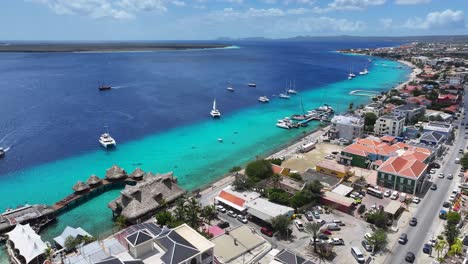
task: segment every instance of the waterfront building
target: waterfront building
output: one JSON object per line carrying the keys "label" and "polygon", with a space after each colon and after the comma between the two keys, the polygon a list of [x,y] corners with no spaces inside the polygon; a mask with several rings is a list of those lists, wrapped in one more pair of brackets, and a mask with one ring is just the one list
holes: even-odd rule
{"label": "waterfront building", "polygon": [[411,194],[413,195],[421,191],[428,165],[411,155],[403,156],[392,157],[385,161],[378,169],[377,184],[383,187]]}
{"label": "waterfront building", "polygon": [[316,166],[315,170],[319,172],[337,177],[342,178],[350,174],[350,167],[340,164],[336,163],[335,161],[327,160],[322,160],[317,163]]}
{"label": "waterfront building", "polygon": [[256,192],[250,191],[238,192],[234,190],[232,186],[228,186],[221,190],[220,193],[215,198],[215,203],[223,205],[236,211],[240,213],[245,213],[247,209],[245,205],[246,202],[254,200],[262,196],[261,194]]}
{"label": "waterfront building", "polygon": [[413,104],[404,104],[406,105],[401,105],[394,108],[392,111],[393,114],[399,116],[404,116],[408,122],[415,118],[424,116],[424,115],[426,108],[425,106]]}
{"label": "waterfront building", "polygon": [[449,142],[453,139],[454,135],[454,128],[452,124],[447,122],[433,121],[426,123],[423,124],[423,132],[436,132],[439,134],[443,135],[448,142]]}
{"label": "waterfront building", "polygon": [[261,258],[265,256],[272,248],[271,244],[258,233],[253,231],[247,225],[240,225],[240,226],[230,229],[229,232],[218,236],[211,239],[211,241],[214,245],[215,263],[220,264],[228,264],[241,263],[245,264],[256,263]]}
{"label": "waterfront building", "polygon": [[388,135],[395,136],[399,136],[402,134],[405,121],[405,117],[403,116],[394,115],[390,114],[388,114],[378,118],[374,126],[374,130],[375,134],[379,136]]}
{"label": "waterfront building", "polygon": [[33,230],[29,224],[23,225],[17,224],[13,230],[7,233],[8,239],[7,244],[7,248],[8,254],[12,263],[19,264],[42,263],[45,261],[45,250],[47,249],[47,245],[43,242],[40,236]]}
{"label": "waterfront building", "polygon": [[415,57],[411,57],[411,62],[415,64],[426,64],[429,60],[430,59],[426,56],[413,56]]}
{"label": "waterfront building", "polygon": [[281,215],[287,216],[289,219],[294,213],[294,208],[286,206],[273,203],[264,198],[261,197],[254,200],[246,202],[245,207],[247,208],[247,212],[250,216],[255,218],[266,223],[270,223],[271,219]]}
{"label": "waterfront building", "polygon": [[108,205],[112,210],[114,214],[124,216],[128,222],[135,223],[139,220],[151,217],[163,204],[172,202],[186,193],[186,191],[180,188],[177,184],[177,179],[174,177],[172,172],[161,174],[154,175],[150,173],[146,174],[143,179],[134,186],[126,185],[120,196]]}
{"label": "waterfront building", "polygon": [[58,248],[65,248],[65,242],[68,237],[72,237],[74,240],[79,239],[85,237],[92,237],[90,234],[80,227],[76,228],[71,227],[67,226],[62,233],[62,234],[54,238],[54,241]]}
{"label": "waterfront building", "polygon": [[328,132],[330,139],[342,138],[350,141],[356,138],[362,137],[364,128],[364,118],[354,115],[337,115],[332,118],[331,123],[331,127]]}
{"label": "waterfront building", "polygon": [[427,163],[433,159],[433,152],[427,148],[412,146],[402,142],[395,142],[395,140],[389,140],[393,137],[386,136],[379,138],[373,137],[369,137],[362,139],[358,139],[352,144],[343,149],[339,157],[339,162],[345,165],[366,168],[371,168],[371,164],[379,161],[377,165],[391,157],[409,155],[414,155],[421,161]]}
{"label": "waterfront building", "polygon": [[379,103],[371,103],[367,105],[362,109],[363,114],[364,113],[372,113],[376,115],[378,117],[382,116],[384,113],[384,107]]}

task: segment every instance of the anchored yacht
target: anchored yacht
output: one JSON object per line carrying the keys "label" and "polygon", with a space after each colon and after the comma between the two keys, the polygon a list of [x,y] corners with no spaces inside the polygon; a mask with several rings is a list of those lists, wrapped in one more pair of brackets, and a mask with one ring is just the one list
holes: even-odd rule
{"label": "anchored yacht", "polygon": [[105,133],[101,135],[99,139],[99,143],[105,148],[115,147],[116,145],[116,141],[111,137],[109,133]]}
{"label": "anchored yacht", "polygon": [[259,102],[264,103],[268,103],[269,102],[269,98],[268,100],[267,96],[260,96],[258,99]]}

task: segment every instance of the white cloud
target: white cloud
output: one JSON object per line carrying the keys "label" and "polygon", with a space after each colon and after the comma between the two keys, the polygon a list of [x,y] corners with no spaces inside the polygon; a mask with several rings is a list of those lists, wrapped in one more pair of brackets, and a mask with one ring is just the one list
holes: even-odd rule
{"label": "white cloud", "polygon": [[273,30],[281,32],[281,33],[286,32],[290,34],[311,34],[328,35],[348,33],[357,32],[364,30],[366,28],[366,24],[362,21],[353,21],[346,19],[338,19],[330,17],[323,16],[321,17],[308,17],[298,18],[297,20],[289,21],[281,21],[277,22]]}
{"label": "white cloud", "polygon": [[334,10],[361,10],[369,6],[376,6],[384,4],[387,0],[334,0],[334,1],[328,4],[328,8]]}
{"label": "white cloud", "polygon": [[[46,5],[54,12],[60,15],[78,15],[89,16],[95,18],[111,17],[117,19],[130,19],[135,17],[135,13],[142,11],[156,11],[163,12],[167,11],[164,0],[31,0],[34,2]],[[182,1],[176,0],[172,3],[177,2],[182,3]]]}
{"label": "white cloud", "polygon": [[383,28],[384,29],[388,29],[392,28],[393,24],[393,19],[389,18],[381,18],[383,19],[379,19],[379,21],[381,24]]}
{"label": "white cloud", "polygon": [[412,18],[407,20],[403,26],[412,29],[425,29],[423,30],[449,28],[453,29],[458,28],[462,28],[466,27],[465,24],[464,14],[463,11],[459,10],[454,11],[450,9],[439,12],[432,12],[428,14],[424,19],[418,17]]}
{"label": "white cloud", "polygon": [[395,0],[395,3],[399,5],[411,5],[422,4],[429,3],[432,1],[430,0]]}
{"label": "white cloud", "polygon": [[180,6],[184,6],[187,4],[183,1],[178,0],[174,0],[171,2],[173,5]]}

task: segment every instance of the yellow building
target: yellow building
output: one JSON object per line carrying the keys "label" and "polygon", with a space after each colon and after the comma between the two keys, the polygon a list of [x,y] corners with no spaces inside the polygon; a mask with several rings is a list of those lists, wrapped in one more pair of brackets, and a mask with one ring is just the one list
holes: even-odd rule
{"label": "yellow building", "polygon": [[333,161],[327,160],[322,160],[316,164],[316,171],[319,172],[329,175],[336,176],[340,178],[342,178],[349,174],[349,167],[337,163]]}

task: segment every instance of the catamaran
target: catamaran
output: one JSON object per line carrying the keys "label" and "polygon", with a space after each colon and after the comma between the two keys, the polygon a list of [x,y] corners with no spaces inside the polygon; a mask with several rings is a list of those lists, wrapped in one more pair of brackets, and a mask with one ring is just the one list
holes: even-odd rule
{"label": "catamaran", "polygon": [[290,96],[284,93],[280,93],[279,96],[280,99],[290,99]]}
{"label": "catamaran", "polygon": [[366,67],[364,70],[359,72],[360,75],[364,75],[368,74],[368,71]]}
{"label": "catamaran", "polygon": [[216,107],[216,99],[214,99],[213,103],[213,107],[211,111],[210,110],[210,115],[214,118],[219,118],[221,117],[221,113],[220,112]]}
{"label": "catamaran", "polygon": [[116,146],[116,142],[110,135],[107,128],[107,132],[101,135],[99,139],[99,143],[105,148],[115,147]]}
{"label": "catamaran", "polygon": [[264,103],[268,103],[269,101],[268,97],[266,96],[260,96],[258,99],[259,102]]}

